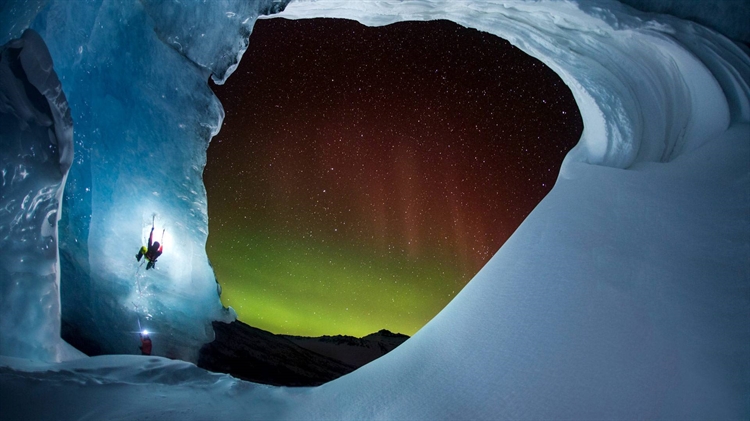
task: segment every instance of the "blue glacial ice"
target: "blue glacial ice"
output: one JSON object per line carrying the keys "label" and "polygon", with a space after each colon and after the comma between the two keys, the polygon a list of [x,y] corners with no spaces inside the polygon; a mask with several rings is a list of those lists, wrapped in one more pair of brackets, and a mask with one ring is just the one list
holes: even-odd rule
{"label": "blue glacial ice", "polygon": [[0,329],[3,333],[0,343],[0,354],[49,360],[56,360],[67,351],[64,342],[60,340],[60,325],[59,266],[57,249],[58,235],[57,227],[63,190],[73,154],[72,123],[67,102],[60,83],[52,67],[52,60],[42,38],[32,30],[26,30],[21,37],[0,47],[0,148],[2,155],[0,195]]}
{"label": "blue glacial ice", "polygon": [[[190,364],[157,359],[109,356],[48,365],[0,356],[0,405],[17,418],[53,417],[61,410],[50,402],[72,402],[63,413],[70,418],[142,418],[143,413],[168,419],[240,418],[245,419],[513,419],[588,418],[747,419],[750,414],[750,201],[750,60],[747,47],[692,22],[637,11],[614,1],[416,0],[412,1],[300,0],[290,3],[280,15],[287,18],[340,17],[378,26],[405,20],[445,19],[501,36],[554,69],[572,90],[586,126],[579,144],[566,157],[555,187],[490,261],[445,309],[400,348],[355,372],[317,388],[297,390],[266,387],[199,372]],[[205,196],[200,178],[207,141],[220,125],[221,108],[205,85],[210,74],[220,81],[227,77],[245,42],[243,38],[260,5],[243,15],[228,2],[89,2],[86,7],[53,0],[31,23],[48,44],[75,120],[75,157],[68,177],[59,234],[62,271],[62,304],[74,308],[71,318],[107,339],[105,352],[132,352],[133,339],[123,335],[140,318],[156,325],[166,343],[156,353],[190,359],[195,346],[211,337],[208,320],[232,318],[220,305],[203,247],[206,235]],[[154,212],[158,231],[167,228],[166,250],[154,273],[137,273],[133,255],[148,232]],[[196,21],[201,15],[231,25],[225,32]],[[31,301],[53,291],[52,287],[5,300]],[[2,339],[22,334],[3,324]],[[42,348],[54,342],[50,338],[28,338]],[[44,360],[38,352],[4,354]],[[0,34],[17,33],[2,26]]]}
{"label": "blue glacial ice", "polygon": [[[207,229],[206,193],[201,179],[209,139],[218,132],[224,111],[206,83],[210,75],[219,83],[230,74],[246,48],[249,34],[258,14],[277,10],[283,4],[270,1],[211,1],[199,7],[182,7],[183,3],[155,1],[129,2],[93,1],[85,2],[49,1],[30,25],[45,38],[75,121],[75,154],[65,190],[59,236],[63,327],[90,353],[137,353],[138,324],[156,334],[154,354],[194,361],[200,345],[213,339],[211,320],[233,320],[233,312],[221,306],[218,287],[205,252]],[[153,219],[165,249],[154,270],[147,271],[135,261],[135,254],[146,239]],[[39,9],[38,2],[15,1],[6,6],[11,10]],[[2,32],[8,38],[17,32],[17,25]]]}

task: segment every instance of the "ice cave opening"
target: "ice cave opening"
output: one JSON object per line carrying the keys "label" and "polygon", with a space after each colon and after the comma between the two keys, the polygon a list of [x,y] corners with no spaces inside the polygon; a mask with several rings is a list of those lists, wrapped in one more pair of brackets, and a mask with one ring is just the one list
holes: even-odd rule
{"label": "ice cave opening", "polygon": [[[711,29],[671,16],[642,12],[609,0],[532,1],[510,0],[437,0],[364,2],[356,0],[247,1],[188,3],[150,0],[136,2],[13,0],[0,8],[0,45],[4,45],[2,66],[3,193],[1,210],[0,403],[8,418],[197,419],[580,419],[584,418],[747,419],[750,412],[750,293],[750,60],[748,48]],[[572,91],[585,125],[580,141],[565,158],[554,188],[464,289],[415,336],[387,356],[321,387],[295,390],[265,387],[200,370],[191,364],[156,357],[110,356],[72,359],[60,340],[59,281],[74,284],[61,299],[86,334],[105,339],[101,352],[132,352],[138,317],[157,323],[155,353],[193,361],[196,347],[212,338],[211,321],[235,318],[222,304],[205,251],[207,228],[205,191],[201,179],[207,144],[220,127],[224,111],[205,82],[210,77],[222,84],[236,68],[257,15],[283,10],[281,18],[339,17],[375,26],[399,21],[445,19],[502,37],[552,68]],[[155,214],[158,227],[168,230],[179,253],[166,254],[142,284],[134,257]],[[726,2],[685,2],[713,14]]]}
{"label": "ice cave opening", "polygon": [[207,189],[209,224],[207,252],[222,289],[222,302],[236,311],[239,320],[270,332],[309,336],[341,334],[359,337],[384,329],[412,336],[448,303],[489,260],[554,185],[563,158],[579,139],[583,125],[571,92],[553,71],[500,38],[444,20],[396,23],[372,28],[343,19],[265,19],[257,21],[242,61],[225,84],[212,86],[226,113],[221,129],[209,146],[203,180]]}

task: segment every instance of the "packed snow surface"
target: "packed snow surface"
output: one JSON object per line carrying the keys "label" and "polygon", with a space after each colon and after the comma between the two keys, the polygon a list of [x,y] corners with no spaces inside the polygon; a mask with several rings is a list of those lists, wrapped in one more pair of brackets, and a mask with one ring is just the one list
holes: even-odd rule
{"label": "packed snow surface", "polygon": [[[192,365],[156,357],[110,356],[44,364],[35,353],[0,358],[0,408],[12,418],[179,419],[537,419],[590,418],[747,419],[750,415],[750,60],[747,50],[714,31],[669,16],[645,14],[612,1],[299,0],[288,5],[282,18],[341,17],[376,26],[404,20],[446,19],[503,37],[554,69],[572,89],[586,126],[579,143],[565,159],[556,186],[491,260],[443,311],[397,350],[350,374],[318,388],[292,389],[260,386],[198,370]],[[218,129],[222,109],[204,85],[211,71],[222,81],[231,71],[231,61],[205,55],[228,47],[237,58],[244,44],[222,31],[206,31],[207,41],[184,28],[203,15],[220,27],[235,12],[215,13],[230,2],[205,2],[206,14],[181,9],[177,1],[160,8],[147,1],[116,8],[108,1],[74,9],[55,1],[32,24],[47,42],[76,121],[76,151],[65,200],[80,200],[61,221],[61,254],[74,261],[72,282],[89,282],[73,290],[92,295],[98,309],[83,306],[81,317],[95,329],[124,329],[136,314],[123,311],[135,300],[152,315],[171,317],[164,329],[188,333],[188,344],[206,338],[199,331],[205,319],[222,314],[202,247],[205,237],[205,198],[199,178],[206,145],[199,142]],[[148,233],[153,211],[159,228],[166,227],[181,252],[157,262],[158,272],[140,286],[151,292],[140,302],[131,277],[118,277],[135,267],[130,260],[140,244],[131,239]],[[110,325],[120,314],[132,314],[121,324]],[[107,288],[102,273],[114,280]],[[190,349],[174,339],[176,349]]]}

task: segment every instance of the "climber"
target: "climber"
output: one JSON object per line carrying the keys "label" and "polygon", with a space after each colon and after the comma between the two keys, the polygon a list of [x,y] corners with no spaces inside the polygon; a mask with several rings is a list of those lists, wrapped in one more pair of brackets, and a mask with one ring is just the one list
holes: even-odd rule
{"label": "climber", "polygon": [[139,347],[141,351],[142,355],[151,355],[152,349],[152,342],[149,336],[149,332],[147,330],[143,330],[140,334],[141,345]]}
{"label": "climber", "polygon": [[153,237],[154,228],[152,224],[152,227],[148,242],[148,247],[142,246],[137,255],[136,253],[136,258],[139,262],[143,256],[148,262],[146,270],[150,269],[154,267],[158,257],[162,254],[163,246],[157,241],[152,243]]}

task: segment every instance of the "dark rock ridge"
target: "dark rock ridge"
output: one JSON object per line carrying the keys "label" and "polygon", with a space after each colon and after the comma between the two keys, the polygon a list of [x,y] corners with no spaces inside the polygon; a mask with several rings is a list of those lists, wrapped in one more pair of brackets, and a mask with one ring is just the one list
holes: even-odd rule
{"label": "dark rock ridge", "polygon": [[393,333],[387,330],[382,330],[361,338],[340,335],[316,337],[304,337],[284,335],[281,336],[300,346],[314,352],[355,367],[360,367],[386,354],[401,344],[410,337],[399,333]]}
{"label": "dark rock ridge", "polygon": [[239,321],[230,323],[212,322],[217,339],[201,348],[198,360],[198,366],[211,371],[226,373],[238,378],[258,383],[280,386],[315,386],[328,382],[352,371],[389,352],[409,338],[406,334],[395,334],[385,330],[360,338],[339,335],[313,338],[276,334],[252,327]]}

